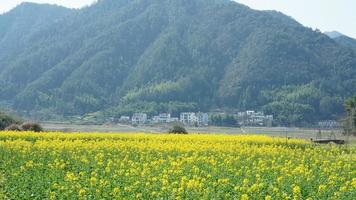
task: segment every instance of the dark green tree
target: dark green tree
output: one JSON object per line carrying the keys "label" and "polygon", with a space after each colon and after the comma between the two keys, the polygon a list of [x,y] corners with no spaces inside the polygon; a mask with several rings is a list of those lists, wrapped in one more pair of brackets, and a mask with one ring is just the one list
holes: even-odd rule
{"label": "dark green tree", "polygon": [[184,126],[177,124],[173,126],[169,131],[170,134],[188,134],[188,132],[184,127]]}
{"label": "dark green tree", "polygon": [[17,124],[21,123],[21,121],[15,117],[12,116],[2,112],[0,112],[0,130],[3,130],[9,126],[13,124]]}
{"label": "dark green tree", "polygon": [[348,134],[356,135],[356,95],[350,98],[345,101],[345,108],[347,115],[345,120],[344,121],[344,126]]}

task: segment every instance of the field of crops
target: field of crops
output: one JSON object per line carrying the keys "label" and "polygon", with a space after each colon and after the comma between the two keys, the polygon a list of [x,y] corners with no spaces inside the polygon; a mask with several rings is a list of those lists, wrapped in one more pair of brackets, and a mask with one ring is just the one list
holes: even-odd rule
{"label": "field of crops", "polygon": [[130,134],[74,133],[70,134],[58,133],[30,133],[0,132],[0,199],[163,199],[324,199],[356,199],[356,148],[339,147],[334,145],[316,146],[304,140],[288,140],[263,136],[192,135]]}

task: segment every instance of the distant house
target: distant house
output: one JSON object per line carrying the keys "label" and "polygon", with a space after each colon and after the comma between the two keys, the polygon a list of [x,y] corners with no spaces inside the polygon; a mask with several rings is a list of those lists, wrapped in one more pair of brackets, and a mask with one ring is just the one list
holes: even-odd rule
{"label": "distant house", "polygon": [[207,113],[203,113],[199,112],[198,113],[188,112],[184,112],[180,114],[180,122],[184,124],[185,125],[191,126],[195,125],[200,126],[208,126],[209,124],[209,117]]}
{"label": "distant house", "polygon": [[180,114],[180,122],[184,124],[185,125],[195,125],[193,124],[197,121],[196,117],[196,114],[192,112],[184,112]]}
{"label": "distant house", "polygon": [[141,125],[147,123],[148,118],[146,113],[136,113],[132,116],[131,121],[133,125]]}
{"label": "distant house", "polygon": [[157,116],[154,116],[152,119],[152,123],[169,123],[177,121],[179,121],[179,119],[177,118],[173,118],[172,119],[171,114],[167,113],[162,113]]}
{"label": "distant house", "polygon": [[273,115],[266,115],[262,112],[257,112],[250,110],[243,112],[238,112],[237,117],[238,122],[240,126],[272,126],[273,120]]}
{"label": "distant house", "polygon": [[129,123],[131,119],[129,116],[122,116],[119,118],[119,122],[124,123]]}
{"label": "distant house", "polygon": [[325,120],[323,121],[319,121],[318,123],[318,127],[322,129],[337,129],[341,127],[341,124],[334,120]]}
{"label": "distant house", "polygon": [[200,112],[196,114],[197,120],[197,125],[200,126],[208,126],[209,124],[209,115],[206,113],[202,113]]}

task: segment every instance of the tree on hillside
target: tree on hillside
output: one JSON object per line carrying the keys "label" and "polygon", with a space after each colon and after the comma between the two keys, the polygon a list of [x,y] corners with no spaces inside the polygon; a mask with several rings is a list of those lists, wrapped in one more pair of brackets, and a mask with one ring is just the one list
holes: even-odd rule
{"label": "tree on hillside", "polygon": [[226,114],[221,114],[223,115],[218,114],[214,114],[212,115],[211,116],[211,121],[212,125],[219,126],[236,127],[238,126],[237,121],[232,115]]}

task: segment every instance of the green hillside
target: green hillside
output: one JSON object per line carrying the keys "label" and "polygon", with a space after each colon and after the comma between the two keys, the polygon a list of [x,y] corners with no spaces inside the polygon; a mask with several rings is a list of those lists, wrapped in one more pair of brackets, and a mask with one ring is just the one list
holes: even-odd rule
{"label": "green hillside", "polygon": [[0,101],[10,104],[15,110],[47,116],[53,114],[66,116],[79,115],[100,111],[103,115],[116,116],[142,110],[151,114],[166,111],[176,114],[182,111],[240,110],[251,109],[263,110],[269,114],[274,114],[280,124],[289,125],[301,125],[306,122],[312,123],[317,120],[335,118],[343,112],[342,105],[344,98],[356,93],[356,53],[349,48],[336,42],[320,32],[304,27],[289,17],[277,12],[265,11],[257,11],[228,0],[101,0],[94,5],[78,10],[71,10],[55,6],[31,4],[24,4],[7,13],[0,16]]}
{"label": "green hillside", "polygon": [[346,47],[350,48],[354,50],[355,53],[356,51],[356,39],[348,37],[349,36],[341,36],[333,39],[335,40],[335,41],[340,44]]}

